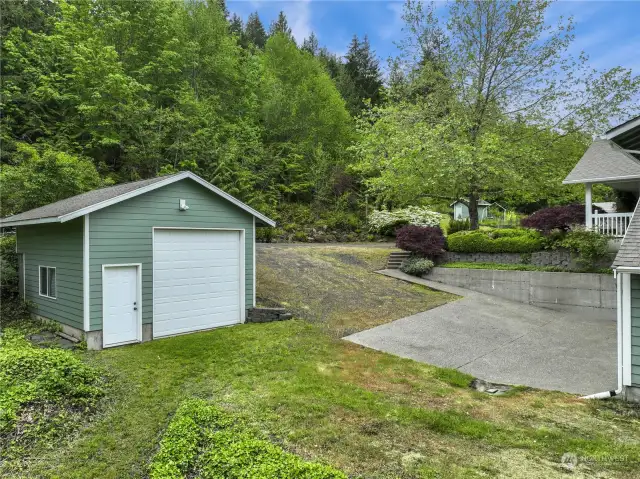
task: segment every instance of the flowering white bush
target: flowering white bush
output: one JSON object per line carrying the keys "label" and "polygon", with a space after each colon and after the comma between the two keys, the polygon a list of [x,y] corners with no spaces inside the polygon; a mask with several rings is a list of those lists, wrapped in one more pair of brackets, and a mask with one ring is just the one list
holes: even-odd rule
{"label": "flowering white bush", "polygon": [[409,207],[393,211],[389,211],[385,209],[381,210],[375,210],[369,215],[368,220],[370,231],[380,232],[385,231],[389,232],[393,227],[406,224],[418,226],[437,226],[439,225],[443,215],[428,209],[427,207],[409,206]]}

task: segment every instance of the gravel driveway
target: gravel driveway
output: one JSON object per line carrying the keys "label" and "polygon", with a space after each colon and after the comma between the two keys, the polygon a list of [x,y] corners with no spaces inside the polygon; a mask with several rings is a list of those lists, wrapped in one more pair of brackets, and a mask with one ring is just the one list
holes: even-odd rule
{"label": "gravel driveway", "polygon": [[581,394],[593,393],[616,388],[616,322],[608,319],[600,320],[514,302],[468,290],[407,276],[396,270],[384,270],[390,275],[462,296],[460,300],[345,337],[345,339],[361,345],[430,364],[458,369],[479,378],[493,382],[522,385]]}

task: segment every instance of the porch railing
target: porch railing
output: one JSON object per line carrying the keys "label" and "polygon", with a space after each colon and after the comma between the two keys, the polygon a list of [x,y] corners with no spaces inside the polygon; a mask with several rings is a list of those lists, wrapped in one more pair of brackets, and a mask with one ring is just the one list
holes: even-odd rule
{"label": "porch railing", "polygon": [[592,219],[593,223],[592,226],[594,230],[602,234],[618,237],[623,237],[630,223],[633,213],[592,213]]}

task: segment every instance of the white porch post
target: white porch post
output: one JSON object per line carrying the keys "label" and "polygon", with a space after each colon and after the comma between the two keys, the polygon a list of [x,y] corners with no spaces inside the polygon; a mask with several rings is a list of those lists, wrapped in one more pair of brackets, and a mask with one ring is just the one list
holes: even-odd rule
{"label": "white porch post", "polygon": [[587,229],[592,229],[593,225],[592,216],[592,183],[585,183],[585,221],[586,225],[585,225]]}

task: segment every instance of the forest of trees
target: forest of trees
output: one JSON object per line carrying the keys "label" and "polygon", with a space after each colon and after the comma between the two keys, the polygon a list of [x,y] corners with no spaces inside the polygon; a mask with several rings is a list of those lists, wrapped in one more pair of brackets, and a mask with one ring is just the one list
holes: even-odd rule
{"label": "forest of trees", "polygon": [[[545,56],[550,61],[535,70],[540,76],[568,45],[571,28],[545,32],[541,21],[547,2],[525,1],[521,9],[503,8],[501,2],[457,2],[452,8],[450,29],[440,27],[430,7],[411,0],[405,6],[405,26],[400,55],[384,69],[366,37],[354,36],[343,59],[320,45],[315,33],[297,45],[283,12],[267,27],[255,12],[246,21],[229,13],[223,1],[125,0],[1,0],[2,18],[1,164],[2,216],[11,214],[93,188],[187,169],[278,220],[292,204],[303,205],[311,218],[338,211],[363,216],[365,193],[374,205],[401,206],[466,196],[473,202],[482,196],[515,206],[536,202],[563,203],[581,198],[579,189],[562,187],[560,182],[588,146],[592,135],[614,115],[620,115],[638,89],[638,80],[622,69],[579,78],[589,82],[588,98],[563,93],[567,80],[536,85],[511,82],[513,73]],[[478,68],[463,60],[476,50],[473,39],[472,17],[497,25],[496,34],[510,34],[515,43],[494,51],[477,51]],[[551,100],[583,105],[580,110],[559,120],[541,115],[541,108],[549,111]],[[542,96],[533,109],[519,104]],[[487,79],[491,76],[507,87],[499,89]],[[547,38],[541,47],[535,47],[535,36]]]}

